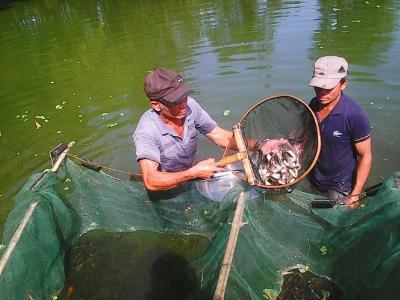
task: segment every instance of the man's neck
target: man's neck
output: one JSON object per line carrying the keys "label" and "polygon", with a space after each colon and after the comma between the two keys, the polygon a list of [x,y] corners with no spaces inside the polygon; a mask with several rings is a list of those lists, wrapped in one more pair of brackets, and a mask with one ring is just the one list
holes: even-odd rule
{"label": "man's neck", "polygon": [[340,94],[336,99],[326,104],[323,104],[319,103],[319,111],[323,111],[322,110],[330,112],[337,104],[341,98],[342,94]]}
{"label": "man's neck", "polygon": [[160,117],[162,121],[168,125],[177,126],[182,126],[184,121],[184,119],[182,118],[172,118],[174,117],[167,116],[162,113],[160,113]]}
{"label": "man's neck", "polygon": [[183,138],[184,130],[184,125],[183,127],[184,122],[184,118],[180,119],[170,117],[165,115],[161,113],[160,116],[161,120],[169,127],[174,131],[181,137]]}

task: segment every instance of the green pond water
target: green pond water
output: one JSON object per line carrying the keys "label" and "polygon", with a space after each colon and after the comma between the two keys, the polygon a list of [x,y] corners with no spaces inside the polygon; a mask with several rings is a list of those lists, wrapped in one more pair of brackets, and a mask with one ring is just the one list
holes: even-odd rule
{"label": "green pond water", "polygon": [[[75,141],[72,153],[112,168],[127,171],[138,171],[131,135],[141,115],[150,106],[143,90],[143,80],[149,70],[157,66],[164,66],[181,72],[187,83],[195,90],[194,97],[222,127],[230,128],[239,121],[242,114],[258,100],[279,93],[292,94],[308,102],[314,95],[309,83],[315,59],[323,55],[338,55],[346,57],[350,65],[349,84],[346,93],[358,101],[369,114],[373,128],[374,163],[367,185],[371,185],[381,181],[400,168],[400,137],[399,133],[400,115],[400,36],[399,16],[400,5],[399,1],[242,1],[238,0],[224,1],[130,1],[126,0],[112,1],[33,0],[29,1],[0,1],[0,167],[0,234],[8,214],[12,208],[15,194],[30,175],[50,167],[49,151],[60,143]],[[203,138],[199,149],[198,159],[210,157],[220,158],[222,151]],[[170,240],[157,247],[155,236],[149,239],[145,235],[148,247],[163,248],[174,247],[175,241]],[[70,268],[75,271],[69,279],[73,285],[76,277],[84,280],[72,258]],[[165,254],[150,251],[151,262]],[[77,259],[82,241],[70,256]],[[199,252],[184,260],[195,259],[206,247],[201,246]],[[129,238],[122,237],[122,243],[129,243]],[[228,108],[231,114],[223,116]],[[179,255],[185,257],[184,249]]]}

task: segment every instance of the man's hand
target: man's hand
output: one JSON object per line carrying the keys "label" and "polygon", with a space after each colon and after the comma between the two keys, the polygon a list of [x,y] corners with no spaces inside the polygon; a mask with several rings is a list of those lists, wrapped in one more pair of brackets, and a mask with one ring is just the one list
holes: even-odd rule
{"label": "man's hand", "polygon": [[225,171],[225,169],[217,166],[215,159],[211,158],[199,162],[190,169],[192,173],[195,178],[201,178],[206,179],[210,178],[217,172]]}
{"label": "man's hand", "polygon": [[350,207],[351,208],[357,208],[360,204],[360,195],[358,194],[356,195],[349,195],[346,199],[346,200],[344,204]]}
{"label": "man's hand", "polygon": [[289,142],[285,139],[281,138],[281,139],[266,140],[259,146],[259,150],[264,154],[270,153],[272,152],[274,153],[279,151],[281,146]]}

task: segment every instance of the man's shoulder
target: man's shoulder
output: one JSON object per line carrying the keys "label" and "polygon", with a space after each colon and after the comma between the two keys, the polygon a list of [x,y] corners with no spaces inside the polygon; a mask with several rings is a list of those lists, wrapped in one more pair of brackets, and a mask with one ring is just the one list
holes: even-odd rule
{"label": "man's shoulder", "polygon": [[148,109],[150,110],[145,111],[139,120],[137,124],[135,132],[143,131],[146,132],[151,132],[157,128],[156,119],[154,119],[158,116],[157,113],[152,109]]}
{"label": "man's shoulder", "polygon": [[363,107],[356,101],[348,96],[344,94],[343,94],[342,98],[345,103],[345,105],[346,109],[344,110],[347,115],[351,117],[353,115],[362,115],[366,117],[367,117],[367,114]]}
{"label": "man's shoulder", "polygon": [[188,97],[187,104],[192,110],[196,110],[200,108],[201,108],[197,101],[193,98],[189,96]]}

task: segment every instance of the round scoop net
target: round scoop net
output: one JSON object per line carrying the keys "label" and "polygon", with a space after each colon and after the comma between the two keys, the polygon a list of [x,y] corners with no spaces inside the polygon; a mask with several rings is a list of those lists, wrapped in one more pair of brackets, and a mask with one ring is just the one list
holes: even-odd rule
{"label": "round scoop net", "polygon": [[[247,155],[243,162],[248,158],[252,175],[238,171],[234,173],[241,178],[250,182],[249,177],[253,176],[254,184],[267,189],[276,189],[285,188],[297,183],[309,173],[317,161],[321,145],[320,135],[317,120],[314,114],[307,104],[298,98],[288,95],[277,95],[262,100],[248,110],[242,117],[238,125],[245,147]],[[272,152],[266,151],[262,146],[269,141],[284,139]],[[232,155],[233,151],[228,148],[224,151],[222,159]]]}

